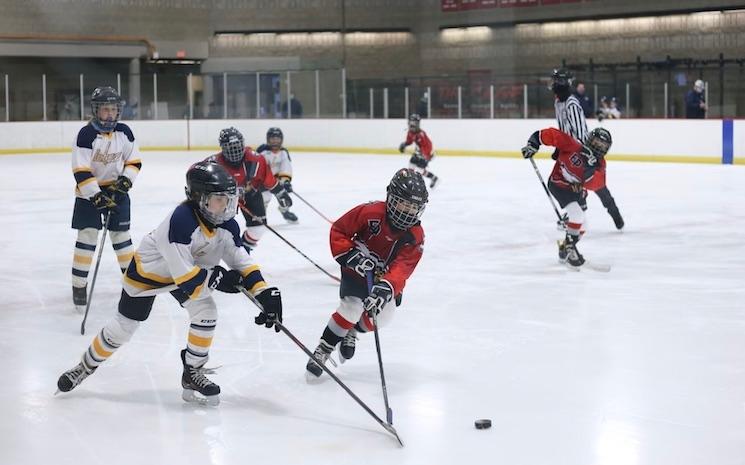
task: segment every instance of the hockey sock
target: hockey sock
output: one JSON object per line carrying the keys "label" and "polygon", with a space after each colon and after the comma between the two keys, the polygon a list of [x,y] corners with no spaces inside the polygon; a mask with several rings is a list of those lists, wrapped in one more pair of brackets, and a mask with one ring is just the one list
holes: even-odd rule
{"label": "hockey sock", "polygon": [[434,174],[432,172],[428,171],[425,172],[425,177],[428,178],[433,178],[434,176]]}
{"label": "hockey sock", "polygon": [[372,321],[367,314],[368,313],[363,313],[359,321],[354,326],[358,333],[364,333],[375,330],[375,326]]}
{"label": "hockey sock", "polygon": [[322,335],[322,340],[324,341],[332,347],[334,347],[345,337],[347,333],[354,325],[354,324],[348,321],[337,312],[333,313]]}
{"label": "hockey sock", "polygon": [[208,325],[191,323],[189,328],[188,341],[185,356],[185,360],[187,364],[193,367],[200,367],[206,363],[208,356],[209,349],[211,345],[215,328],[215,325]]}
{"label": "hockey sock", "polygon": [[96,335],[83,357],[83,361],[88,367],[92,369],[97,367],[110,357],[119,347],[128,341],[137,329],[139,325],[139,321],[133,320],[118,312],[113,319]]}
{"label": "hockey sock", "polygon": [[134,254],[134,250],[129,231],[110,231],[110,236],[113,248],[117,256],[118,263],[122,273],[125,272]]}
{"label": "hockey sock", "polygon": [[96,247],[97,237],[98,231],[93,228],[86,228],[78,231],[74,252],[72,271],[72,284],[76,287],[85,287],[87,284],[87,279]]}

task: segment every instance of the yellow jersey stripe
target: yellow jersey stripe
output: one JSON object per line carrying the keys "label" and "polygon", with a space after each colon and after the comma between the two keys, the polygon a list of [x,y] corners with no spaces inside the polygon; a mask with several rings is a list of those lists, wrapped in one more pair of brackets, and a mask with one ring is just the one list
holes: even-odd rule
{"label": "yellow jersey stripe", "polygon": [[143,290],[147,290],[158,289],[159,287],[154,286],[134,280],[125,274],[123,276],[125,283],[133,287]]}
{"label": "yellow jersey stripe", "polygon": [[83,167],[80,167],[73,169],[73,174],[75,174],[81,172],[92,172],[92,170],[91,168],[86,166],[81,166]]}
{"label": "yellow jersey stripe", "polygon": [[255,295],[260,291],[268,285],[262,280],[263,281],[259,281],[252,286],[249,290],[249,292],[253,295]]}
{"label": "yellow jersey stripe", "polygon": [[257,265],[252,265],[240,271],[241,274],[244,278],[254,271],[259,271],[259,266]]}
{"label": "yellow jersey stripe", "polygon": [[144,278],[160,283],[165,284],[173,284],[174,280],[169,277],[162,276],[152,273],[145,272],[142,267],[141,259],[138,253],[135,252],[133,256],[136,268],[137,274]]}
{"label": "yellow jersey stripe", "polygon": [[78,188],[82,187],[93,182],[95,182],[98,180],[94,177],[91,177],[84,180],[77,185]]}
{"label": "yellow jersey stripe", "polygon": [[194,266],[190,271],[183,275],[175,278],[174,280],[177,285],[179,285],[195,277],[201,270],[201,268],[197,266]]}

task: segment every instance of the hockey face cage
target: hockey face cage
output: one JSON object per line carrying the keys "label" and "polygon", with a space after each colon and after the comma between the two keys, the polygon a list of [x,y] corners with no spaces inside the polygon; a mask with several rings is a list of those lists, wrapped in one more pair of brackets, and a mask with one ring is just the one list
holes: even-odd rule
{"label": "hockey face cage", "polygon": [[609,150],[612,143],[610,133],[603,129],[595,129],[590,133],[587,144],[593,152],[596,157],[600,158],[605,156]]}
{"label": "hockey face cage", "polygon": [[199,199],[194,199],[197,203],[203,217],[213,225],[217,226],[226,222],[233,218],[237,212],[239,195],[237,189],[233,188],[228,191],[220,192],[213,192],[201,194]]}
{"label": "hockey face cage", "polygon": [[244,142],[242,138],[235,137],[231,137],[228,141],[222,143],[221,148],[224,158],[230,163],[234,165],[239,165],[244,158],[244,153],[245,149]]}
{"label": "hockey face cage", "polygon": [[386,202],[386,210],[388,219],[395,228],[401,230],[405,230],[411,228],[419,222],[424,211],[426,205],[424,201],[418,201],[410,200],[389,191]]}
{"label": "hockey face cage", "polygon": [[[93,126],[98,130],[102,132],[110,132],[114,130],[119,120],[122,113],[123,104],[118,100],[106,101],[91,101],[92,122]],[[102,112],[108,113],[105,115],[101,115]]]}

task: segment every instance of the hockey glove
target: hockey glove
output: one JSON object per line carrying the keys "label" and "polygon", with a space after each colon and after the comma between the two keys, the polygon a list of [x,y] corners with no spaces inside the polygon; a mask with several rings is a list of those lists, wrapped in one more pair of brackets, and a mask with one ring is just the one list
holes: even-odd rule
{"label": "hockey glove", "polygon": [[239,293],[237,286],[242,283],[243,278],[239,272],[235,270],[228,270],[218,265],[213,268],[208,281],[208,287],[213,290],[216,290],[227,293]]}
{"label": "hockey glove", "polygon": [[282,323],[282,304],[280,291],[275,287],[270,287],[260,292],[256,297],[256,298],[262,306],[263,310],[259,315],[255,317],[255,324],[259,325],[263,325],[268,328],[274,327],[277,333],[281,329],[273,324],[276,322]]}
{"label": "hockey glove", "polygon": [[427,167],[428,163],[427,159],[422,155],[418,152],[415,152],[410,159],[410,163],[418,167],[423,169]]}
{"label": "hockey glove", "polygon": [[274,194],[279,204],[280,208],[286,209],[292,206],[292,200],[288,192],[284,189],[283,184],[279,183],[269,192]]}
{"label": "hockey glove", "polygon": [[340,258],[340,263],[356,272],[360,277],[366,278],[367,274],[375,269],[375,261],[366,255],[361,250],[354,248],[349,252]]}
{"label": "hockey glove", "polygon": [[118,177],[115,183],[111,185],[112,190],[120,193],[125,194],[131,189],[132,185],[132,181],[127,177],[122,175]]}
{"label": "hockey glove", "polygon": [[402,142],[399,146],[399,152],[402,153],[404,152],[407,146],[405,142]]}
{"label": "hockey glove", "polygon": [[293,192],[293,189],[290,180],[285,180],[282,184],[283,187],[285,191],[289,193]]}
{"label": "hockey glove", "polygon": [[525,159],[533,157],[540,147],[540,139],[539,132],[535,131],[530,137],[527,142],[527,145],[521,149],[522,154]]}
{"label": "hockey glove", "polygon": [[90,200],[96,209],[100,210],[104,210],[116,207],[116,202],[110,197],[106,195],[103,191],[98,191],[92,198],[91,196]]}
{"label": "hockey glove", "polygon": [[371,318],[378,315],[383,308],[391,299],[393,295],[393,290],[387,281],[382,281],[374,285],[373,285],[368,296],[364,299],[363,304],[364,309]]}

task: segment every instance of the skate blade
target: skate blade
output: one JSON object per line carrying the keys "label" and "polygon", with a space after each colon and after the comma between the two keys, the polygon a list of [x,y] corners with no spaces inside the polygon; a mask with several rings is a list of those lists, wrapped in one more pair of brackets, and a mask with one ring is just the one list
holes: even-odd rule
{"label": "skate blade", "polygon": [[85,313],[86,305],[74,305],[75,310],[78,314],[82,315]]}
{"label": "skate blade", "polygon": [[182,398],[185,402],[190,403],[213,407],[219,405],[219,395],[209,396],[203,396],[195,391],[190,389],[183,389],[182,394]]}

